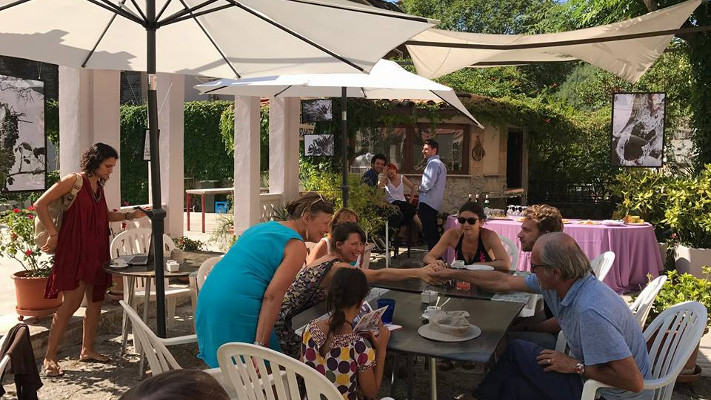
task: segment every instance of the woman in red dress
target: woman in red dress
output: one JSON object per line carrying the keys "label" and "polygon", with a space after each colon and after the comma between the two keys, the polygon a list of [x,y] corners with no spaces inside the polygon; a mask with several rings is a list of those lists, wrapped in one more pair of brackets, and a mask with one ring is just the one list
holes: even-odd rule
{"label": "woman in red dress", "polygon": [[38,218],[47,228],[49,236],[42,250],[50,253],[55,252],[54,264],[45,292],[45,298],[56,298],[61,291],[63,295],[63,304],[53,317],[49,335],[48,346],[43,365],[46,376],[60,376],[64,374],[57,360],[57,352],[69,320],[80,305],[85,295],[90,301],[84,317],[82,350],[79,357],[80,361],[108,362],[110,357],[98,353],[93,346],[104,295],[111,282],[111,277],[102,268],[110,260],[109,239],[109,222],[128,220],[145,215],[139,211],[124,213],[110,212],[107,206],[103,188],[117,162],[118,154],[113,147],[98,142],[83,154],[80,165],[81,169],[82,186],[72,204],[64,213],[61,228],[57,229],[52,222],[48,207],[55,200],[70,193],[76,182],[76,174],[67,175],[45,192],[35,203]]}

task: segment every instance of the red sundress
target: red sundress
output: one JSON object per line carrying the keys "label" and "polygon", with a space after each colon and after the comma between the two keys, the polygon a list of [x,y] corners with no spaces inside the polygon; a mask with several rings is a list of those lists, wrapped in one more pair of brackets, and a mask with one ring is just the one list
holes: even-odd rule
{"label": "red sundress", "polygon": [[105,292],[111,283],[111,276],[104,271],[103,267],[110,259],[109,226],[108,211],[103,188],[99,185],[98,199],[94,197],[88,177],[83,176],[83,185],[72,205],[64,212],[62,225],[59,232],[54,264],[44,294],[44,298],[56,298],[60,292],[77,289],[80,280],[93,285],[92,302],[103,301]]}

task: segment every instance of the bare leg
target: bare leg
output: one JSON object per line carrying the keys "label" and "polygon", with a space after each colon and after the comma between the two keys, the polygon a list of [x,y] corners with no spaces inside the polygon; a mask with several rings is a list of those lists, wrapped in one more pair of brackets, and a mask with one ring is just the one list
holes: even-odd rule
{"label": "bare leg", "polygon": [[82,349],[80,355],[80,360],[92,359],[101,362],[109,361],[110,358],[97,352],[94,348],[94,344],[101,311],[102,301],[93,302],[91,301],[93,289],[93,285],[86,284],[86,295],[89,300],[83,323],[83,338]]}
{"label": "bare leg", "polygon": [[54,316],[52,322],[49,333],[48,346],[43,365],[48,374],[52,375],[61,374],[61,370],[57,362],[57,354],[59,346],[62,340],[69,321],[72,316],[80,306],[85,292],[85,286],[83,282],[79,282],[79,286],[74,290],[62,292],[63,296],[63,302],[61,306]]}

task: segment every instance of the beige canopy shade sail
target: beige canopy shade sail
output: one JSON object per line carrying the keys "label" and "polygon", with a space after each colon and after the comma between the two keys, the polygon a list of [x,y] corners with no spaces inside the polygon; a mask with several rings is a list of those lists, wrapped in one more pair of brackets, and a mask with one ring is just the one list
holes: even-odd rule
{"label": "beige canopy shade sail", "polygon": [[[614,74],[630,82],[636,82],[654,63],[671,41],[673,34],[649,36],[650,33],[670,31],[679,28],[702,1],[690,0],[685,2],[624,21],[597,27],[559,33],[532,35],[503,35],[481,34],[430,29],[417,35],[406,44],[419,75],[431,79],[439,77],[466,67],[489,67],[541,62],[550,62],[582,60]],[[621,36],[630,36],[624,40],[614,39]]]}

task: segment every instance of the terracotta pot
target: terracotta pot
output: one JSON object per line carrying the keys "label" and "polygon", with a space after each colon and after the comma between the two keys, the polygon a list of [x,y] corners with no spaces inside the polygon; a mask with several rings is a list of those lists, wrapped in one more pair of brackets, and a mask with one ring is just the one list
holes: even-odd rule
{"label": "terracotta pot", "polygon": [[43,295],[48,279],[47,277],[26,277],[26,271],[20,271],[15,273],[11,276],[15,284],[16,302],[16,311],[21,321],[25,316],[34,317],[40,317],[54,314],[62,304],[63,299],[61,294],[55,299],[45,299]]}

